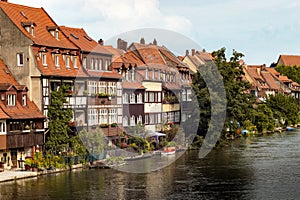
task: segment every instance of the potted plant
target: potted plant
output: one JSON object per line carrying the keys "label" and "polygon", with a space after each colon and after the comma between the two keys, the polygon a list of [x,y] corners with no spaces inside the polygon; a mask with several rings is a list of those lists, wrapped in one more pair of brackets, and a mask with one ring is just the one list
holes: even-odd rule
{"label": "potted plant", "polygon": [[112,122],[111,127],[117,127],[117,123],[113,123]]}

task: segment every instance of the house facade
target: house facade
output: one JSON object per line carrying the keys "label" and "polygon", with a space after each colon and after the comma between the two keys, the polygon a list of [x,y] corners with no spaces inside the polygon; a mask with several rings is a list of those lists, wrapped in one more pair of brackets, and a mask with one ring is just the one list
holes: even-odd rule
{"label": "house facade", "polygon": [[35,104],[28,99],[28,87],[19,84],[13,77],[11,72],[1,59],[0,61],[0,97],[1,95],[0,104],[0,156],[1,162],[4,162],[5,166],[15,168],[20,166],[19,160],[25,160],[25,158],[34,156],[36,151],[41,151],[45,141],[44,134],[45,133],[44,124],[45,117]]}

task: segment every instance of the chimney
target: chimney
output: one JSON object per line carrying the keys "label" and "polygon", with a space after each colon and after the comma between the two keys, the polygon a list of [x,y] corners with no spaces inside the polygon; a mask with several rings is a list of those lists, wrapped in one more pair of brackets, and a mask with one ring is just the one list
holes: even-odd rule
{"label": "chimney", "polygon": [[204,49],[201,51],[204,53],[207,51]]}
{"label": "chimney", "polygon": [[257,71],[258,75],[261,75],[261,66],[259,67],[257,67]]}
{"label": "chimney", "polygon": [[123,49],[121,50],[127,51],[127,47],[128,43],[120,38],[118,38],[117,43],[117,48],[119,49]]}
{"label": "chimney", "polygon": [[140,41],[140,44],[145,44],[145,39],[142,37]]}
{"label": "chimney", "polygon": [[102,38],[98,40],[98,42],[102,47],[104,44],[104,40]]}
{"label": "chimney", "polygon": [[196,55],[195,54],[195,49],[192,49],[192,56]]}
{"label": "chimney", "polygon": [[8,2],[8,0],[0,0],[3,2]]}
{"label": "chimney", "polygon": [[188,56],[189,54],[189,50],[186,50],[186,54],[184,55]]}
{"label": "chimney", "polygon": [[157,45],[157,41],[154,37],[153,44],[153,45]]}

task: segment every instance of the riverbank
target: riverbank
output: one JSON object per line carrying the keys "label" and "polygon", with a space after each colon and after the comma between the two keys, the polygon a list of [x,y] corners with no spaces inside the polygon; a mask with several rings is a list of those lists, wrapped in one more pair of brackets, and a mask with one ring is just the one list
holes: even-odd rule
{"label": "riverbank", "polygon": [[71,168],[63,169],[57,169],[40,171],[40,172],[25,171],[19,168],[18,169],[10,170],[4,170],[4,172],[0,172],[0,183],[3,182],[15,181],[16,180],[23,179],[32,178],[40,176],[52,174],[65,172],[67,171],[71,171],[75,169],[77,169],[84,168],[85,166],[81,164],[77,164],[79,165],[72,165]]}

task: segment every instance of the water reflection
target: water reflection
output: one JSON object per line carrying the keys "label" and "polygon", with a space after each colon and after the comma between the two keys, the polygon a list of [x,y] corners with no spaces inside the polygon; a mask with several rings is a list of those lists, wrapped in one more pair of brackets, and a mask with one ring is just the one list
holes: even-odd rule
{"label": "water reflection", "polygon": [[[167,167],[152,173],[142,174],[132,174],[114,170],[79,170],[75,172],[46,176],[26,180],[22,180],[10,183],[4,183],[0,184],[0,191],[1,199],[119,199],[231,199],[298,199],[300,196],[299,186],[300,180],[300,171],[298,166],[300,162],[300,138],[298,133],[290,133],[288,134],[278,134],[256,138],[242,138],[233,142],[230,146],[213,151],[204,159],[198,159],[198,152],[190,152],[185,154],[174,163]],[[145,167],[151,167],[151,165],[143,160]]]}

